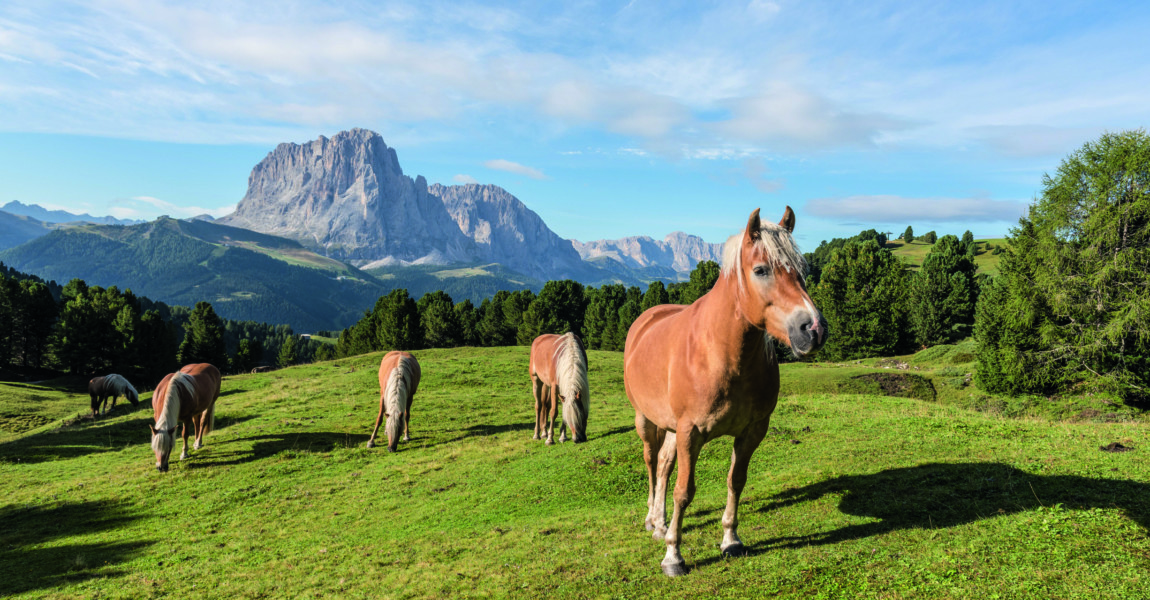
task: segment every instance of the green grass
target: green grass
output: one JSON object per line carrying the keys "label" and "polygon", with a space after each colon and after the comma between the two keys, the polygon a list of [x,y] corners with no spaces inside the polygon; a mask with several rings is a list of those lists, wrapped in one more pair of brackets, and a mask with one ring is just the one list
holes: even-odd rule
{"label": "green grass", "polygon": [[[891,249],[892,253],[908,264],[911,269],[918,269],[933,246],[917,239],[909,244],[897,239],[888,241],[886,247]],[[975,261],[979,273],[983,273],[997,276],[1001,255],[994,255],[988,247],[992,245],[1005,247],[1008,241],[1002,237],[997,239],[975,239],[977,246]]]}
{"label": "green grass", "polygon": [[[893,371],[864,363],[784,365],[783,394],[768,435],[753,460],[740,514],[740,532],[752,555],[724,560],[717,551],[731,441],[720,439],[704,447],[697,470],[698,493],[686,516],[683,549],[692,574],[667,580],[658,567],[664,548],[642,529],[647,483],[631,409],[623,394],[621,354],[590,351],[593,398],[588,444],[547,447],[531,438],[532,408],[526,374],[526,347],[418,351],[424,378],[413,408],[413,440],[394,454],[363,448],[378,407],[378,354],[225,379],[215,430],[204,447],[163,475],[155,471],[146,433],[151,411],[122,412],[112,419],[43,428],[0,445],[0,596],[65,598],[453,598],[457,597],[574,598],[1144,598],[1150,579],[1150,467],[1146,465],[1147,425],[1142,419],[1102,423],[1007,417],[968,410],[952,402],[811,391],[859,373]],[[1113,455],[1097,448],[1114,441],[1137,450]],[[946,350],[915,372],[945,368]],[[87,398],[75,397],[76,412],[86,409]]]}

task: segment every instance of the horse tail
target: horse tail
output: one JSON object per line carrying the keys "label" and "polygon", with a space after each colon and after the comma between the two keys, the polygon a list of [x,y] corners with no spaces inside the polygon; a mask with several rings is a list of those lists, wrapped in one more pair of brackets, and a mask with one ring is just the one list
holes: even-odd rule
{"label": "horse tail", "polygon": [[203,433],[206,434],[214,430],[214,415],[215,403],[214,400],[208,408],[202,422],[204,427]]}
{"label": "horse tail", "polygon": [[397,440],[400,434],[403,421],[403,414],[407,409],[409,371],[410,367],[405,360],[401,359],[391,372],[385,386],[384,401],[388,417],[385,431],[390,444],[392,440]]}

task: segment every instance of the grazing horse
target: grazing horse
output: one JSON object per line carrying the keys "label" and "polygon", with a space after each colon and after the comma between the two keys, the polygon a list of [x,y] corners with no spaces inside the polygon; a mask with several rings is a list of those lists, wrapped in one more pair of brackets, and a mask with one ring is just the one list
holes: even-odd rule
{"label": "grazing horse", "polygon": [[572,331],[562,335],[546,334],[538,336],[532,343],[529,368],[535,402],[536,418],[533,439],[545,439],[547,445],[553,444],[554,423],[559,403],[563,403],[562,421],[560,425],[560,442],[566,441],[566,427],[570,428],[575,443],[586,442],[586,428],[590,404],[586,353],[580,339]]}
{"label": "grazing horse", "polygon": [[383,357],[378,374],[380,389],[380,408],[375,425],[366,447],[373,448],[375,438],[386,414],[387,417],[386,433],[388,440],[388,452],[394,452],[397,448],[401,426],[403,430],[403,441],[410,441],[410,427],[411,405],[421,377],[421,370],[417,360],[412,354],[400,351],[391,351]]}
{"label": "grazing horse", "polygon": [[195,434],[194,449],[201,449],[203,436],[214,428],[214,405],[220,394],[221,378],[219,370],[210,363],[188,364],[177,372],[165,376],[155,390],[152,397],[155,425],[149,424],[152,435],[151,445],[156,458],[156,468],[162,472],[168,471],[169,457],[174,445],[174,434],[177,424],[182,423],[183,447],[180,460],[187,458],[189,432],[194,428]]}
{"label": "grazing horse", "polygon": [[[91,400],[92,417],[96,418],[99,414],[106,414],[115,407],[117,397],[123,395],[134,407],[139,404],[138,394],[135,388],[123,377],[117,374],[110,374],[106,376],[91,379],[88,387]],[[107,406],[110,398],[111,406]]]}
{"label": "grazing horse", "polygon": [[[735,437],[729,477],[727,503],[722,518],[723,534],[721,549],[724,554],[738,556],[746,552],[737,533],[737,507],[746,479],[749,460],[766,433],[779,391],[779,372],[772,339],[787,343],[797,357],[819,350],[827,338],[827,324],[805,291],[806,264],[792,236],[795,215],[788,206],[779,224],[761,223],[757,209],[751,214],[745,230],[726,241],[720,276],[711,290],[690,306],[662,305],[647,310],[631,325],[625,345],[624,376],[626,393],[636,413],[636,430],[642,441],[649,482],[648,511],[644,526],[666,542],[666,553],[661,565],[666,576],[678,576],[688,572],[679,548],[683,515],[695,493],[695,465],[702,446],[712,439],[727,435]],[[667,482],[677,459],[678,468],[670,526],[664,526]]]}

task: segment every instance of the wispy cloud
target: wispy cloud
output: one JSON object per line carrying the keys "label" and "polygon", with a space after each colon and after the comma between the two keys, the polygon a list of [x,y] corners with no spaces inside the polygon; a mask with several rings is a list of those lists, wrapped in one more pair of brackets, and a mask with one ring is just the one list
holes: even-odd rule
{"label": "wispy cloud", "polygon": [[995,200],[983,197],[963,198],[928,197],[906,197],[894,195],[860,195],[838,198],[824,198],[809,200],[805,209],[815,216],[837,219],[852,219],[869,223],[961,222],[1013,222],[1026,213],[1029,203],[1012,200]]}
{"label": "wispy cloud", "polygon": [[547,179],[547,176],[540,170],[515,162],[502,159],[495,159],[484,162],[484,166],[490,169],[503,171],[525,176],[533,179],[540,180]]}
{"label": "wispy cloud", "polygon": [[159,198],[144,195],[114,201],[107,209],[110,215],[120,218],[150,219],[163,215],[179,218],[185,218],[208,214],[217,218],[232,213],[237,208],[235,204],[214,208],[210,208],[198,206],[181,206]]}
{"label": "wispy cloud", "polygon": [[478,180],[471,176],[466,174],[457,174],[452,177],[452,181],[457,184],[477,184]]}

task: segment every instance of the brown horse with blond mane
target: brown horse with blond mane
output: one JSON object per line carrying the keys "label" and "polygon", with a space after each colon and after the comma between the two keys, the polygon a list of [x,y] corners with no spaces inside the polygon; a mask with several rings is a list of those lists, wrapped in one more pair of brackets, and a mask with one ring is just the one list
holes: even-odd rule
{"label": "brown horse with blond mane", "polygon": [[554,423],[559,404],[563,405],[559,442],[566,441],[566,428],[570,428],[575,443],[586,442],[586,428],[590,404],[586,353],[580,338],[570,331],[562,335],[548,334],[540,335],[533,341],[530,356],[529,369],[535,403],[536,419],[533,439],[545,439],[547,445],[553,444]]}
{"label": "brown horse with blond mane", "polygon": [[[802,356],[818,350],[827,340],[827,325],[805,290],[806,264],[792,236],[795,215],[788,206],[779,224],[761,223],[757,209],[751,214],[744,231],[729,238],[724,248],[721,275],[709,292],[689,306],[663,305],[646,310],[631,326],[625,345],[624,374],[626,393],[636,413],[636,429],[642,441],[649,478],[648,511],[644,526],[667,544],[661,567],[669,577],[688,572],[679,548],[683,516],[695,492],[695,464],[702,446],[712,439],[727,435],[735,437],[728,482],[728,499],[722,518],[722,553],[735,556],[747,553],[737,533],[737,506],[746,480],[749,460],[766,433],[779,393],[779,371],[772,338],[788,344],[795,355]],[[677,459],[678,466],[672,519],[665,527],[666,484]]]}
{"label": "brown horse with blond mane", "polygon": [[421,370],[417,360],[412,354],[400,351],[390,351],[381,360],[378,376],[380,387],[380,407],[374,429],[367,443],[367,448],[373,448],[375,438],[386,415],[387,423],[385,432],[388,439],[388,452],[396,451],[399,440],[400,429],[403,429],[403,441],[410,441],[410,427],[411,405],[418,387],[421,376]]}
{"label": "brown horse with blond mane", "polygon": [[183,446],[180,461],[188,457],[188,435],[194,428],[195,434],[194,449],[201,449],[203,436],[214,428],[214,407],[221,391],[221,373],[211,363],[187,364],[177,372],[165,376],[155,390],[152,397],[155,425],[148,424],[153,436],[151,444],[156,460],[156,468],[161,472],[168,471],[169,457],[174,445],[174,434],[177,424],[182,423]]}

